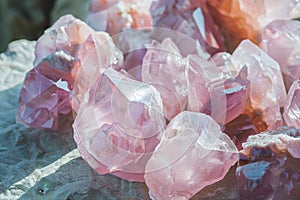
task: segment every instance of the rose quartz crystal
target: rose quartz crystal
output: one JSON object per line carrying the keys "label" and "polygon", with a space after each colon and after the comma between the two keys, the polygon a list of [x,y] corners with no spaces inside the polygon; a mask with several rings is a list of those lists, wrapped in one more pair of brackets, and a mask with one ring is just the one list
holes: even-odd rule
{"label": "rose quartz crystal", "polygon": [[279,63],[284,77],[286,88],[290,87],[292,83],[300,77],[300,22],[295,20],[277,20],[272,22],[265,27],[263,31],[263,39],[262,46],[265,51]]}
{"label": "rose quartz crystal", "polygon": [[236,49],[232,55],[231,59],[233,63],[237,68],[241,69],[246,66],[248,73],[247,79],[251,82],[250,87],[249,96],[251,105],[247,107],[247,112],[255,113],[255,115],[262,115],[262,118],[267,125],[269,130],[275,129],[282,125],[282,118],[280,112],[280,106],[283,106],[286,97],[286,93],[281,72],[280,69],[279,64],[258,47],[249,40],[244,40]]}
{"label": "rose quartz crystal", "polygon": [[230,54],[224,52],[218,53],[212,56],[209,60],[215,63],[218,68],[219,72],[219,76],[223,81],[225,78],[224,85],[224,89],[222,92],[226,97],[226,113],[225,124],[231,121],[240,115],[245,110],[246,102],[248,98],[249,92],[250,82],[247,78],[247,68],[245,67],[240,70],[232,63],[231,56]]}
{"label": "rose quartz crystal", "polygon": [[292,127],[282,127],[275,131],[265,132],[249,137],[246,143],[242,143],[244,148],[240,153],[239,160],[239,165],[236,170],[238,193],[240,199],[270,199],[277,200],[288,199],[295,200],[299,199],[300,193],[300,183],[299,179],[300,175],[300,171],[299,167],[300,163],[300,129],[296,129]]}
{"label": "rose quartz crystal", "polygon": [[159,136],[164,129],[165,123],[162,100],[158,91],[151,85],[133,80],[109,67],[103,74],[100,79],[87,93],[79,109],[73,125],[75,133],[75,139],[82,157],[100,174],[110,173],[125,179],[135,181],[144,181],[145,165],[159,141]]}
{"label": "rose quartz crystal", "polygon": [[63,50],[70,55],[74,56],[77,50],[78,46],[82,44],[91,34],[96,34],[96,32],[80,20],[75,18],[71,15],[64,15],[55,22],[51,27],[47,29],[44,33],[37,41],[35,49],[35,59],[34,64],[36,65],[44,58],[54,52],[58,50]]}
{"label": "rose quartz crystal", "polygon": [[153,25],[156,27],[162,27],[167,28],[178,31],[189,36],[196,40],[200,44],[203,51],[208,53],[213,54],[219,51],[225,50],[223,38],[204,4],[200,2],[178,1],[170,0],[172,1],[154,1],[151,8],[151,12],[153,19]]}
{"label": "rose quartz crystal", "polygon": [[146,166],[145,180],[149,190],[150,197],[157,200],[162,199],[188,199],[206,186],[214,183],[224,178],[231,166],[235,164],[238,158],[238,152],[235,146],[228,136],[221,131],[219,125],[210,117],[202,113],[184,111],[173,118],[164,132],[159,143]]}
{"label": "rose quartz crystal", "polygon": [[96,30],[101,31],[107,31],[110,35],[114,35],[119,33],[126,29],[133,28],[148,28],[152,26],[152,18],[149,10],[152,2],[152,0],[139,1],[129,0],[92,0],[90,5],[89,12],[86,19],[87,23]]}
{"label": "rose quartz crystal", "polygon": [[149,46],[146,54],[143,60],[142,71],[142,81],[146,83],[152,84],[160,93],[162,97],[164,109],[165,116],[169,121],[176,115],[185,109],[187,101],[187,83],[185,75],[185,71],[187,63],[185,58],[181,56],[180,51],[170,38],[162,40],[162,43],[158,43],[157,41],[153,41],[151,45]]}
{"label": "rose quartz crystal", "polygon": [[[39,38],[36,44],[35,51],[35,69],[32,70],[25,79],[23,88],[21,93],[19,110],[17,114],[18,121],[30,127],[55,129],[57,125],[59,114],[66,114],[65,107],[61,105],[61,101],[66,105],[71,103],[72,108],[77,112],[82,97],[86,91],[107,67],[112,66],[121,66],[123,58],[122,52],[117,49],[109,35],[103,32],[97,32],[90,28],[83,22],[75,18],[71,15],[66,15],[62,17]],[[64,89],[59,86],[58,92],[55,88],[60,84],[67,85]],[[59,100],[54,100],[55,96]],[[52,94],[53,98],[50,98]]]}
{"label": "rose quartz crystal", "polygon": [[202,112],[210,115],[215,120],[222,125],[224,123],[226,115],[226,95],[223,94],[224,88],[224,79],[222,79],[221,74],[215,64],[204,59],[197,55],[190,55],[186,58],[188,59],[189,67],[187,68],[188,88],[188,99],[187,110],[197,112]]}
{"label": "rose quartz crystal", "polygon": [[284,108],[284,114],[283,112],[284,119],[287,125],[291,126],[295,126],[296,128],[300,128],[300,79],[298,80],[296,80],[292,85],[288,93],[287,99]]}
{"label": "rose quartz crystal", "polygon": [[71,96],[70,92],[73,88],[74,81],[71,75],[71,71],[79,66],[79,61],[65,53],[64,51],[58,51],[45,58],[34,68],[27,73],[20,95],[19,102],[19,106],[17,112],[17,121],[24,124],[29,127],[40,128],[56,129],[58,124],[59,114],[67,114],[72,110],[70,102],[71,100]]}

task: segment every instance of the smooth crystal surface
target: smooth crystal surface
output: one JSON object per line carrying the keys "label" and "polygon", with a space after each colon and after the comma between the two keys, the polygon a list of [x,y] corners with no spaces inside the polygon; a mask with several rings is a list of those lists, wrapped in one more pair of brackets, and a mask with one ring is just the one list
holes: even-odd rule
{"label": "smooth crystal surface", "polygon": [[287,90],[295,80],[299,79],[300,75],[300,22],[295,20],[275,20],[266,26],[263,30],[262,39],[263,37],[262,43],[262,47],[264,51],[265,51],[280,64],[281,69],[284,76],[285,85]]}
{"label": "smooth crystal surface", "polygon": [[295,128],[300,128],[300,79],[298,80],[296,80],[292,85],[288,93],[286,103],[285,103],[283,116],[285,121],[287,125],[297,127]]}
{"label": "smooth crystal surface", "polygon": [[206,186],[214,183],[222,179],[229,170],[231,166],[235,164],[237,160],[238,152],[235,146],[228,136],[222,132],[218,124],[209,116],[202,113],[184,111],[173,118],[164,132],[159,143],[146,166],[145,181],[150,190],[149,194],[152,199],[188,199]]}
{"label": "smooth crystal surface", "polygon": [[239,161],[239,165],[236,170],[238,191],[240,199],[272,199],[276,200],[287,199],[291,199],[295,200],[299,198],[300,193],[299,188],[300,184],[299,179],[300,172],[299,168],[300,160],[300,129],[296,129],[292,127],[281,127],[277,131],[265,132],[249,137],[246,143],[243,144],[244,149],[240,152]]}
{"label": "smooth crystal surface", "polygon": [[111,173],[128,180],[137,181],[144,181],[145,166],[154,149],[159,141],[159,136],[164,129],[165,123],[162,100],[158,91],[151,85],[133,80],[118,72],[111,68],[108,68],[87,94],[84,101],[80,107],[73,125],[75,133],[75,139],[78,145],[79,150],[82,156],[98,173],[102,174]]}

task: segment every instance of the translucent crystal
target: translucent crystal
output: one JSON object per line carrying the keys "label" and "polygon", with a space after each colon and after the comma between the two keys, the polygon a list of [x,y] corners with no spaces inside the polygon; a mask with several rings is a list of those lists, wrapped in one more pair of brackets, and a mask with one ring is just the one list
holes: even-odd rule
{"label": "translucent crystal", "polygon": [[238,158],[238,152],[235,146],[228,136],[222,132],[218,124],[212,118],[207,115],[200,113],[184,111],[173,118],[164,132],[159,143],[146,166],[145,181],[150,190],[149,194],[152,199],[188,199],[206,186],[214,183],[222,179],[229,170],[231,166],[235,164]]}
{"label": "translucent crystal", "polygon": [[111,173],[128,180],[140,181],[144,181],[144,173],[146,163],[159,141],[159,136],[164,129],[165,122],[161,97],[157,90],[151,85],[133,80],[118,72],[111,68],[108,68],[101,77],[90,90],[86,94],[85,98],[80,107],[73,125],[75,133],[75,139],[82,156],[98,173],[102,174]]}
{"label": "translucent crystal", "polygon": [[300,22],[295,20],[276,20],[267,25],[263,30],[263,35],[262,48],[273,58],[279,63],[284,77],[286,88],[289,88],[294,81],[300,78]]}

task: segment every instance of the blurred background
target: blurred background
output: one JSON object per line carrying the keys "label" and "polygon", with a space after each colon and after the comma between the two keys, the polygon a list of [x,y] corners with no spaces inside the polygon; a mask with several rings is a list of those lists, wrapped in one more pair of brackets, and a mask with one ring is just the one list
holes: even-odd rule
{"label": "blurred background", "polygon": [[76,18],[84,19],[88,9],[89,0],[0,0],[0,52],[5,51],[9,42],[17,39],[21,39],[36,40],[40,36],[41,36],[45,29],[49,27],[61,16],[68,13],[73,14]]}

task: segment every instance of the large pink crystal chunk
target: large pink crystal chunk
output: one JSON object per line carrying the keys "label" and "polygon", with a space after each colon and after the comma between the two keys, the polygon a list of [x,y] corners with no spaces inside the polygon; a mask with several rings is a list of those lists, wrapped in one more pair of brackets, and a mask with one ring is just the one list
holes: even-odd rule
{"label": "large pink crystal chunk", "polygon": [[146,54],[143,60],[142,73],[142,81],[146,83],[152,84],[160,93],[162,97],[163,101],[165,117],[170,120],[176,115],[185,109],[187,101],[187,83],[185,75],[185,71],[187,63],[185,58],[181,56],[180,51],[170,38],[168,38],[159,43],[155,41],[149,46]]}
{"label": "large pink crystal chunk", "polygon": [[207,115],[200,113],[184,111],[172,119],[162,136],[159,144],[152,155],[146,166],[145,181],[150,190],[149,194],[152,199],[162,200],[167,199],[188,199],[206,186],[214,183],[224,178],[231,166],[235,164],[238,158],[238,152],[235,146],[228,136],[222,132],[218,124],[212,118]]}
{"label": "large pink crystal chunk", "polygon": [[110,173],[125,179],[135,181],[144,181],[145,166],[154,149],[159,142],[159,136],[164,129],[165,123],[162,100],[158,91],[151,85],[133,80],[109,67],[103,74],[100,79],[86,94],[85,99],[81,104],[74,122],[75,139],[82,157],[100,174]]}
{"label": "large pink crystal chunk", "polygon": [[117,34],[127,29],[132,28],[148,28],[152,26],[152,18],[149,10],[152,2],[152,0],[139,1],[129,0],[110,0],[106,1],[100,0],[92,0],[90,5],[89,12],[86,19],[87,23],[96,30],[101,31],[107,31],[111,35]]}
{"label": "large pink crystal chunk", "polygon": [[292,83],[300,77],[300,22],[295,20],[277,20],[272,22],[265,27],[263,31],[263,35],[262,46],[264,50],[280,64],[281,69],[284,76],[284,80],[287,88],[289,88]]}
{"label": "large pink crystal chunk", "polygon": [[300,79],[298,80],[296,80],[292,85],[288,93],[287,99],[284,108],[284,112],[283,114],[285,122],[290,126],[294,126],[298,128],[300,128]]}
{"label": "large pink crystal chunk", "polygon": [[275,129],[282,125],[282,118],[280,112],[280,106],[283,106],[286,98],[286,93],[280,68],[278,63],[275,61],[263,51],[249,40],[244,40],[236,49],[232,55],[232,62],[238,69],[242,69],[243,67],[247,67],[248,74],[247,78],[250,82],[250,89],[249,94],[251,106],[250,112],[256,112],[257,115],[260,111],[263,116],[263,119],[266,123],[269,129]]}
{"label": "large pink crystal chunk", "polygon": [[44,59],[34,68],[27,73],[20,95],[19,101],[19,105],[17,113],[17,121],[30,127],[41,128],[56,129],[58,124],[59,114],[67,114],[72,110],[70,102],[71,102],[71,96],[70,92],[73,88],[74,81],[71,75],[71,71],[79,66],[79,61],[63,52],[64,51],[57,51]]}

